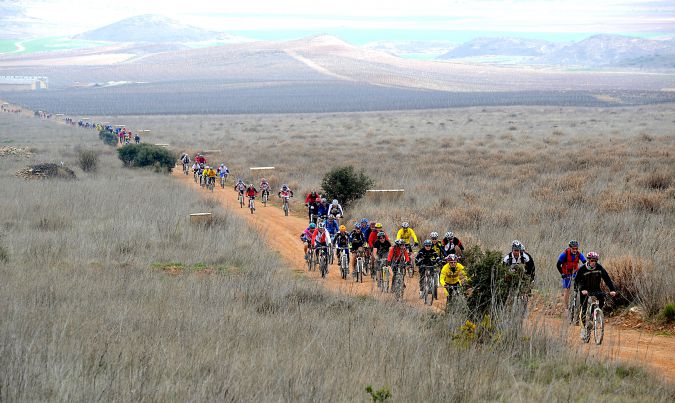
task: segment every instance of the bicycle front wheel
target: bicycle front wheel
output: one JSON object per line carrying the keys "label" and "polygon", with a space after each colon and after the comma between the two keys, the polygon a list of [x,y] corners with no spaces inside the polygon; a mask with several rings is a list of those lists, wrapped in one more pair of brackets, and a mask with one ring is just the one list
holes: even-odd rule
{"label": "bicycle front wheel", "polygon": [[601,345],[604,335],[604,316],[602,310],[599,308],[595,308],[594,313],[593,324],[594,338],[596,345]]}

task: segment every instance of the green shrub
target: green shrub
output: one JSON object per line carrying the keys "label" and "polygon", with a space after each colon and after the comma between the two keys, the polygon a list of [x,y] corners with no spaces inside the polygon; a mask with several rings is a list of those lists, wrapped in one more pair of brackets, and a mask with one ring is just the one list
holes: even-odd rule
{"label": "green shrub", "polygon": [[371,385],[368,385],[365,390],[370,396],[372,402],[382,402],[386,401],[393,396],[388,388],[384,387],[376,391],[372,387]]}
{"label": "green shrub", "polygon": [[153,166],[157,172],[171,172],[174,167],[177,156],[172,152],[162,147],[150,144],[129,144],[118,149],[118,156],[126,166],[141,167]]}
{"label": "green shrub", "polygon": [[366,190],[373,186],[373,180],[366,175],[363,169],[358,172],[351,166],[338,167],[334,168],[324,175],[322,182],[322,190],[328,199],[336,199],[340,201],[343,206],[347,205],[351,202],[360,198],[365,194]]}
{"label": "green shrub", "polygon": [[661,321],[666,323],[670,323],[675,322],[675,303],[669,303],[664,306],[661,310],[658,316]]}
{"label": "green shrub", "polygon": [[4,246],[0,245],[0,263],[5,263],[9,261],[9,254],[7,250]]}
{"label": "green shrub", "polygon": [[94,172],[97,170],[98,162],[98,155],[95,151],[91,150],[84,150],[80,149],[78,152],[78,156],[79,164],[82,170],[86,172]]}
{"label": "green shrub", "polygon": [[105,143],[112,146],[116,146],[118,142],[118,138],[115,134],[114,132],[107,130],[102,130],[100,131],[99,132],[99,138]]}
{"label": "green shrub", "polygon": [[495,316],[494,309],[498,310],[505,306],[511,295],[516,296],[526,294],[530,291],[531,283],[523,269],[511,271],[502,263],[502,252],[490,250],[482,250],[477,244],[465,251],[465,260],[467,268],[467,274],[470,279],[470,285],[473,289],[467,300],[467,304],[474,319],[480,320],[487,315]]}

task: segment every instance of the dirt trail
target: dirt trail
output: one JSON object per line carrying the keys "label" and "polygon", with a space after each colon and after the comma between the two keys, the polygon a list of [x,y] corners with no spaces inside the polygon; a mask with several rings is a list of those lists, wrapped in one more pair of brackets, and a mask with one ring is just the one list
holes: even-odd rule
{"label": "dirt trail", "polygon": [[[250,214],[249,209],[239,207],[236,193],[230,180],[223,190],[218,185],[212,195],[210,191],[200,189],[191,176],[182,174],[182,169],[179,165],[174,171],[173,175],[186,185],[192,186],[206,196],[215,197],[234,212],[243,216],[272,242],[268,242],[269,246],[280,254],[287,262],[292,270],[311,277],[323,284],[332,291],[354,295],[370,295],[378,298],[389,299],[394,297],[380,292],[370,278],[366,276],[362,285],[351,280],[342,280],[336,265],[330,266],[327,279],[322,280],[318,271],[308,273],[304,259],[299,236],[306,227],[307,223],[303,209],[285,217],[280,207],[279,199],[273,195],[272,202],[264,208],[257,198],[255,214]],[[571,346],[577,346],[582,354],[635,363],[647,367],[671,382],[675,382],[675,337],[659,336],[635,330],[626,330],[607,324],[605,330],[605,337],[602,346],[581,344],[578,327],[564,325],[562,320],[541,315],[537,320],[543,319],[542,327],[553,336],[562,335],[568,338]],[[418,278],[414,276],[412,285],[408,279],[404,297],[407,302],[421,308],[425,307],[416,291]],[[439,290],[439,298],[444,298],[444,291]],[[440,309],[442,304],[435,301],[436,309]],[[294,209],[301,209],[304,205],[298,205]]]}

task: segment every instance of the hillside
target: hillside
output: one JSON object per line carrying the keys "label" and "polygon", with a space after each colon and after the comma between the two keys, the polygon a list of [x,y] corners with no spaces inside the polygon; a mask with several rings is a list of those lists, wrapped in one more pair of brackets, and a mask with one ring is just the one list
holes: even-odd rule
{"label": "hillside", "polygon": [[548,53],[560,47],[561,45],[551,42],[540,40],[536,40],[516,38],[477,38],[461,45],[438,57],[441,60],[479,56],[493,56],[497,55],[506,56],[540,56]]}
{"label": "hillside", "polygon": [[194,42],[218,39],[229,37],[226,34],[208,30],[184,24],[176,20],[161,16],[149,14],[132,17],[77,35],[73,38],[81,39],[116,42]]}

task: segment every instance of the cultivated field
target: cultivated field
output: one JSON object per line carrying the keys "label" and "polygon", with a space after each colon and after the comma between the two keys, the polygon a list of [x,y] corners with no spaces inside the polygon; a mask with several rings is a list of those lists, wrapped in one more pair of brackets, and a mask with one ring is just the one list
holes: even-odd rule
{"label": "cultivated field", "polygon": [[[562,339],[546,339],[538,331],[507,327],[499,342],[487,345],[458,343],[450,337],[462,319],[375,300],[334,295],[287,269],[277,256],[268,251],[260,235],[230,212],[170,178],[146,171],[125,169],[93,133],[40,120],[0,114],[0,140],[5,145],[32,147],[33,156],[0,158],[2,246],[0,297],[0,400],[86,400],[366,401],[365,385],[390,388],[395,401],[442,400],[611,400],[672,401],[674,387],[638,369],[570,353]],[[125,117],[119,124],[153,130],[143,141],[171,143],[176,149],[219,149],[235,175],[255,163],[280,167],[272,180],[288,182],[300,194],[316,184],[329,166],[346,163],[365,168],[381,187],[406,187],[406,196],[398,201],[362,202],[353,207],[352,217],[380,217],[389,230],[404,217],[421,233],[452,228],[465,243],[505,248],[513,237],[523,240],[538,261],[540,289],[556,289],[552,257],[571,236],[613,260],[630,253],[644,261],[654,281],[643,288],[656,300],[672,298],[673,192],[673,111],[660,106],[640,109],[515,108],[320,115]],[[79,180],[27,182],[12,175],[14,171],[34,161],[53,161],[76,166],[78,145],[101,153],[99,173],[87,174],[75,168]],[[207,209],[217,214],[213,226],[190,226],[186,214]]]}

